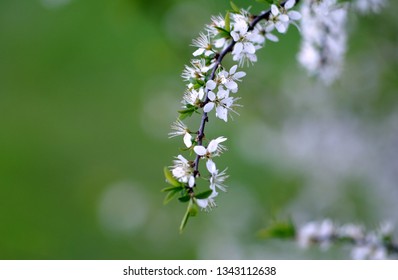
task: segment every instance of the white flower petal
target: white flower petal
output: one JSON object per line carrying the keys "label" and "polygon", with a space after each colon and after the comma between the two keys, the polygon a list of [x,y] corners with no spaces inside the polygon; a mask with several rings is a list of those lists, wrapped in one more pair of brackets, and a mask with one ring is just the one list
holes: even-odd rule
{"label": "white flower petal", "polygon": [[233,75],[236,71],[238,66],[236,65],[235,65],[231,67],[229,73],[231,75]]}
{"label": "white flower petal", "polygon": [[275,4],[272,4],[271,7],[271,13],[275,16],[277,16],[279,14],[279,10]]}
{"label": "white flower petal", "polygon": [[187,148],[190,148],[192,146],[191,135],[188,133],[186,133],[183,138],[183,141]]}
{"label": "white flower petal", "polygon": [[302,16],[301,16],[300,12],[296,11],[289,11],[288,14],[289,18],[293,20],[297,20],[301,19]]}
{"label": "white flower petal", "polygon": [[202,156],[206,155],[207,151],[205,147],[201,146],[195,146],[194,149],[195,153],[200,156]]}
{"label": "white flower petal", "polygon": [[229,92],[226,90],[220,89],[217,94],[217,96],[219,99],[223,99],[229,96]]}
{"label": "white flower petal", "polygon": [[196,202],[198,206],[202,208],[206,208],[208,205],[208,199],[196,199]]}
{"label": "white flower petal", "polygon": [[216,116],[221,119],[225,121],[226,122],[227,122],[228,110],[225,108],[220,106],[216,108]]}
{"label": "white flower petal", "polygon": [[181,167],[177,167],[173,169],[172,172],[173,176],[176,178],[180,178],[184,176],[185,174],[185,172],[183,168]]}
{"label": "white flower petal", "polygon": [[242,71],[238,71],[240,72],[236,72],[233,76],[233,79],[238,80],[246,76],[246,73]]}
{"label": "white flower petal", "polygon": [[192,188],[195,184],[195,180],[194,176],[190,176],[189,180],[188,181],[189,188],[190,186]]}
{"label": "white flower petal", "polygon": [[218,145],[219,143],[217,139],[214,139],[210,141],[208,146],[207,149],[210,153],[215,153],[213,152],[217,151]]}
{"label": "white flower petal", "polygon": [[253,44],[249,42],[245,42],[244,44],[244,48],[245,52],[247,52],[249,54],[254,54],[256,50]]}
{"label": "white flower petal", "polygon": [[210,112],[214,107],[215,104],[212,102],[207,103],[203,108],[203,111],[206,113]]}
{"label": "white flower petal", "polygon": [[208,170],[211,174],[214,174],[216,171],[217,170],[216,167],[215,163],[210,159],[206,162],[206,166]]}
{"label": "white flower petal", "polygon": [[204,53],[204,55],[208,57],[209,56],[213,54],[213,51],[211,50],[206,50]]}
{"label": "white flower petal", "polygon": [[243,44],[240,42],[236,43],[235,45],[232,53],[238,55],[242,52],[243,48]]}
{"label": "white flower petal", "polygon": [[208,97],[210,101],[214,101],[216,98],[216,96],[214,92],[210,91],[208,93]]}
{"label": "white flower petal", "polygon": [[214,46],[219,49],[222,48],[223,48],[224,44],[225,46],[226,40],[225,38],[221,38],[219,39],[214,42]]}
{"label": "white flower petal", "polygon": [[202,100],[204,95],[204,91],[203,88],[200,88],[198,92],[199,99],[201,99]]}
{"label": "white flower petal", "polygon": [[202,48],[197,49],[194,53],[193,51],[193,56],[197,56],[202,55],[205,50]]}
{"label": "white flower petal", "polygon": [[235,100],[231,97],[229,97],[224,99],[223,98],[222,102],[225,106],[227,108],[231,107],[234,101]]}
{"label": "white flower petal", "polygon": [[271,33],[266,33],[266,38],[269,40],[274,42],[278,42],[279,40],[277,36]]}
{"label": "white flower petal", "polygon": [[213,140],[216,141],[217,143],[221,143],[226,141],[228,139],[225,137],[221,136]]}
{"label": "white flower petal", "polygon": [[287,32],[286,31],[286,28],[284,24],[281,22],[277,22],[275,25],[275,26],[278,31],[278,32],[283,33]]}
{"label": "white flower petal", "polygon": [[285,14],[283,14],[279,16],[279,20],[282,22],[288,22],[289,20],[289,16]]}
{"label": "white flower petal", "polygon": [[240,35],[235,31],[232,31],[230,34],[234,41],[238,41],[240,39]]}
{"label": "white flower petal", "polygon": [[226,88],[230,90],[234,90],[238,88],[238,86],[236,82],[232,81],[228,81],[225,85]]}
{"label": "white flower petal", "polygon": [[182,156],[183,155],[178,155],[177,158],[182,162],[185,164],[189,163],[187,162],[189,161]]}
{"label": "white flower petal", "polygon": [[296,1],[294,0],[290,0],[286,2],[284,6],[284,8],[288,10],[289,9],[290,9],[294,6]]}
{"label": "white flower petal", "polygon": [[206,87],[208,90],[212,90],[215,89],[217,84],[212,80],[210,80],[206,82]]}

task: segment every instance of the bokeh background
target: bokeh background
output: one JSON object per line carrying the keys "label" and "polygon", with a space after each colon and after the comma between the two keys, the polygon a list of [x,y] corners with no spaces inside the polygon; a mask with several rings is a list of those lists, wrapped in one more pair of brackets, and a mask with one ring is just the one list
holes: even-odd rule
{"label": "bokeh background", "polygon": [[[26,1],[0,0],[0,259],[268,259],[347,258],[349,250],[343,247],[324,252],[316,248],[304,251],[291,242],[258,239],[257,232],[274,219],[291,218],[298,223],[327,218],[341,223],[354,222],[373,227],[382,221],[398,222],[398,34],[397,2],[393,1],[380,15],[350,16],[349,47],[342,79],[328,89],[308,77],[295,61],[300,39],[294,27],[276,44],[270,43],[258,53],[259,62],[246,70],[248,74],[240,87],[240,115],[226,125],[220,121],[209,122],[208,135],[226,135],[229,151],[221,159],[219,166],[229,167],[228,192],[220,196],[217,209],[209,213],[203,213],[191,220],[183,235],[177,231],[186,206],[176,201],[164,206],[162,189],[165,185],[162,170],[178,152],[181,142],[167,137],[170,125],[176,118],[184,88],[180,75],[193,50],[189,45],[212,15],[222,13],[229,8],[229,1],[195,0],[166,0],[157,2],[141,0],[32,0]],[[236,0],[236,4],[258,11],[263,7],[254,1]]]}

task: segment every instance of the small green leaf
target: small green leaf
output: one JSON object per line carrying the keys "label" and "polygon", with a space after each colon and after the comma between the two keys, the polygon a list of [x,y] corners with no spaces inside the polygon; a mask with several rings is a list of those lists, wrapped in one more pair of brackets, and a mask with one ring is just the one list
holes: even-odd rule
{"label": "small green leaf", "polygon": [[163,192],[178,191],[182,190],[184,189],[182,185],[181,186],[181,182],[179,186],[173,186],[164,188],[160,191]]}
{"label": "small green leaf", "polygon": [[212,194],[213,190],[208,190],[203,192],[202,192],[195,195],[195,198],[200,199],[205,199],[207,198]]}
{"label": "small green leaf", "polygon": [[195,111],[195,108],[197,107],[191,107],[181,110],[179,110],[178,113],[182,114],[191,112]]}
{"label": "small green leaf", "polygon": [[181,183],[176,180],[173,176],[170,170],[166,167],[164,167],[164,174],[167,182],[170,184],[174,186],[181,186]]}
{"label": "small green leaf", "polygon": [[225,18],[225,29],[228,33],[229,32],[231,31],[230,22],[230,14],[231,13],[227,12]]}
{"label": "small green leaf", "polygon": [[274,238],[287,239],[291,239],[295,237],[296,231],[294,226],[292,222],[290,221],[273,221],[267,228],[263,229],[258,232],[258,236],[261,238],[267,239]]}
{"label": "small green leaf", "polygon": [[183,120],[192,115],[192,113],[180,113],[179,117],[177,117],[181,120]]}
{"label": "small green leaf", "polygon": [[187,202],[192,198],[188,195],[184,195],[186,196],[179,197],[178,200],[181,202]]}
{"label": "small green leaf", "polygon": [[197,83],[202,86],[206,85],[205,84],[205,82],[203,80],[199,79],[197,79]]}
{"label": "small green leaf", "polygon": [[218,35],[220,37],[223,38],[229,38],[231,37],[230,32],[223,28],[215,26],[215,27],[219,32],[217,36],[216,35],[216,39]]}
{"label": "small green leaf", "polygon": [[188,117],[192,116],[192,115],[197,109],[198,108],[194,106],[190,106],[188,107],[187,105],[187,108],[179,111],[177,112],[181,115],[179,115],[179,119],[182,120]]}
{"label": "small green leaf", "polygon": [[182,233],[187,223],[190,216],[190,213],[188,209],[187,209],[186,213],[185,213],[183,218],[181,222],[179,230],[180,230],[180,233]]}
{"label": "small green leaf", "polygon": [[195,84],[194,84],[193,88],[196,90],[200,89],[202,86],[203,88],[203,86],[197,83]]}
{"label": "small green leaf", "polygon": [[165,205],[171,201],[177,194],[178,192],[179,194],[179,190],[176,190],[168,192],[163,202],[164,204]]}
{"label": "small green leaf", "polygon": [[230,3],[231,7],[232,8],[234,12],[239,13],[240,11],[239,7],[231,1]]}
{"label": "small green leaf", "polygon": [[198,208],[197,204],[195,203],[191,200],[188,207],[188,210],[190,214],[190,216],[194,217],[195,216],[196,216],[199,211]]}

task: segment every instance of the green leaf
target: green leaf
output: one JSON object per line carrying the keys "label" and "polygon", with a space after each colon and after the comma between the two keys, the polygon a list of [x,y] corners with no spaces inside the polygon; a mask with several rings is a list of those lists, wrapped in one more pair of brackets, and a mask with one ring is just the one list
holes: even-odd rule
{"label": "green leaf", "polygon": [[197,111],[198,108],[195,106],[191,106],[193,105],[188,104],[186,109],[180,110],[177,112],[181,115],[179,115],[179,119],[182,120],[188,117],[192,116],[193,113]]}
{"label": "green leaf", "polygon": [[194,202],[191,199],[189,206],[188,205],[188,210],[190,214],[190,216],[194,217],[195,216],[196,216],[198,212],[199,212],[198,207],[196,203],[192,203]]}
{"label": "green leaf", "polygon": [[192,112],[191,114],[185,113],[180,113],[179,117],[177,117],[181,120],[183,120],[192,115]]}
{"label": "green leaf", "polygon": [[181,184],[181,182],[179,186],[173,186],[164,188],[160,191],[163,192],[178,191],[183,190],[184,188]]}
{"label": "green leaf", "polygon": [[225,18],[225,29],[228,33],[229,32],[231,31],[230,20],[230,14],[231,13],[227,12]]}
{"label": "green leaf", "polygon": [[163,202],[164,204],[165,205],[171,201],[179,192],[179,190],[175,190],[168,192]]}
{"label": "green leaf", "polygon": [[205,199],[209,197],[212,193],[214,191],[210,190],[206,190],[208,191],[205,191],[201,193],[196,194],[195,197],[195,198],[200,199]]}
{"label": "green leaf", "polygon": [[196,216],[198,212],[198,208],[196,204],[192,199],[191,199],[187,207],[187,209],[181,222],[180,227],[180,233],[182,233],[187,224],[189,218],[192,217]]}
{"label": "green leaf", "polygon": [[179,197],[178,200],[181,202],[187,202],[192,198],[188,195],[184,195],[186,196]]}
{"label": "green leaf", "polygon": [[234,12],[239,13],[240,11],[239,7],[231,1],[230,3],[231,7]]}
{"label": "green leaf", "polygon": [[258,236],[261,238],[268,239],[274,238],[285,239],[291,239],[295,237],[296,233],[295,227],[291,221],[273,221],[267,228],[263,229],[258,232]]}
{"label": "green leaf", "polygon": [[223,28],[215,26],[215,27],[219,32],[217,36],[216,35],[216,39],[218,35],[220,37],[223,38],[229,38],[231,37],[230,32]]}
{"label": "green leaf", "polygon": [[191,107],[181,110],[179,110],[178,113],[182,114],[191,112],[195,111],[196,107]]}
{"label": "green leaf", "polygon": [[182,233],[184,229],[185,228],[187,223],[190,216],[190,213],[188,208],[186,212],[187,213],[185,213],[181,222],[179,230],[180,230],[180,233]]}
{"label": "green leaf", "polygon": [[181,183],[176,180],[173,176],[170,170],[166,167],[164,167],[164,174],[167,182],[170,184],[174,186],[181,186]]}

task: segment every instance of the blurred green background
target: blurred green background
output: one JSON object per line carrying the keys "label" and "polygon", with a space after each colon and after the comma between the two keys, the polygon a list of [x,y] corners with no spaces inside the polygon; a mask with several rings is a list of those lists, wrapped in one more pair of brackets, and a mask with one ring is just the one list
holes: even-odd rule
{"label": "blurred green background", "polygon": [[[356,222],[371,226],[385,220],[398,223],[398,96],[398,33],[397,4],[395,0],[379,15],[350,17],[349,49],[342,79],[330,88],[326,88],[307,76],[297,64],[295,57],[299,47],[299,34],[294,27],[277,44],[269,43],[258,54],[259,62],[246,70],[248,74],[240,87],[241,104],[240,115],[226,125],[222,122],[210,122],[208,135],[228,137],[228,151],[220,162],[220,166],[229,167],[228,193],[221,195],[216,209],[191,220],[184,234],[180,235],[177,230],[186,206],[175,201],[166,206],[162,206],[164,181],[162,167],[171,164],[181,142],[167,137],[170,125],[176,118],[184,88],[180,75],[193,50],[189,45],[212,15],[222,13],[229,8],[229,1],[191,1],[169,0],[157,2],[140,0],[34,0],[24,1],[0,0],[0,259],[132,259],[347,258],[346,248],[338,248],[325,252],[315,249],[304,251],[298,249],[293,242],[262,240],[255,235],[274,218],[292,218],[299,223],[327,217],[339,222]],[[263,6],[253,1],[234,1],[244,7],[252,5],[252,11],[259,11]]]}

